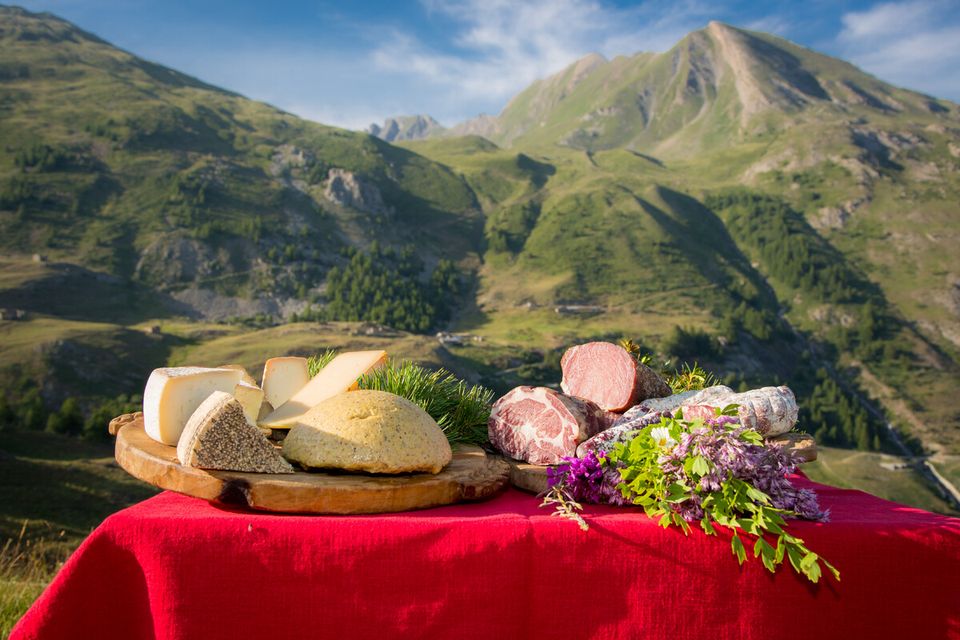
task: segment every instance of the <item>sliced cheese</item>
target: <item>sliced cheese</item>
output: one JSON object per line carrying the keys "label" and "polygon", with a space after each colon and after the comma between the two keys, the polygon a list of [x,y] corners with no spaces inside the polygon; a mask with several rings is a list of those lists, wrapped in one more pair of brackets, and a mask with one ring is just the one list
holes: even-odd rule
{"label": "sliced cheese", "polygon": [[187,421],[200,404],[214,391],[233,392],[243,376],[240,370],[232,369],[219,369],[195,367],[157,368],[151,373],[144,391],[143,407],[145,431],[152,438],[166,445],[176,445]]}
{"label": "sliced cheese", "polygon": [[338,355],[331,361],[299,391],[286,402],[257,424],[275,429],[289,429],[308,411],[324,400],[340,393],[356,388],[358,379],[386,362],[387,356],[385,350],[349,352]]}
{"label": "sliced cheese", "polygon": [[258,387],[241,380],[234,389],[233,394],[242,407],[245,415],[248,421],[252,425],[256,425],[260,412],[264,397],[264,392]]}
{"label": "sliced cheese", "polygon": [[222,392],[213,392],[200,405],[190,417],[177,445],[177,456],[182,465],[199,468],[260,473],[293,473],[293,467],[281,457],[278,450],[268,442],[259,429],[248,422],[240,402],[230,394]]}
{"label": "sliced cheese", "polygon": [[265,363],[261,387],[264,392],[265,399],[274,407],[278,407],[285,403],[306,385],[310,379],[307,359],[300,357],[278,357],[269,359]]}

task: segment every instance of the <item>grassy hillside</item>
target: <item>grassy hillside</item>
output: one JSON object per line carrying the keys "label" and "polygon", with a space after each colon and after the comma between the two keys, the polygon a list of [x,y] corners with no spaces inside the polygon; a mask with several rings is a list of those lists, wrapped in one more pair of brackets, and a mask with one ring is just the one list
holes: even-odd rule
{"label": "grassy hillside", "polygon": [[[378,345],[503,389],[523,382],[556,383],[559,353],[577,340],[629,336],[665,361],[699,360],[737,387],[788,382],[803,401],[803,427],[826,442],[883,453],[899,453],[901,443],[886,436],[888,419],[914,451],[933,451],[944,475],[956,478],[960,441],[952,398],[960,386],[960,272],[956,259],[960,110],[952,103],[891,87],[845,63],[771,36],[714,23],[661,54],[587,58],[521,92],[500,115],[454,129],[486,135],[447,136],[392,145],[374,137],[315,124],[138,58],[54,16],[0,7],[0,308],[25,311],[22,320],[0,320],[0,415],[38,429],[82,426],[97,434],[97,419],[133,403],[150,369],[167,364],[239,362],[255,370],[271,355]],[[425,335],[442,328],[462,329],[483,339],[447,350]],[[337,320],[383,320],[421,332],[369,335]]]}
{"label": "grassy hillside", "polygon": [[142,285],[171,291],[200,286],[224,295],[252,296],[261,291],[280,299],[303,298],[322,282],[325,271],[339,260],[338,249],[344,245],[364,245],[375,239],[399,245],[415,239],[422,255],[471,262],[480,223],[471,190],[448,169],[373,137],[315,124],[132,56],[53,16],[0,7],[0,139],[0,249],[10,253],[41,253]]}

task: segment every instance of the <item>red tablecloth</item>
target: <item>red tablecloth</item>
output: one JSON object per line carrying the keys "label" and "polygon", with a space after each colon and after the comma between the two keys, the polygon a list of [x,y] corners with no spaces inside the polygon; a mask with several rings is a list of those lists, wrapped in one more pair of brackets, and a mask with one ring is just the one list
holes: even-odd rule
{"label": "red tablecloth", "polygon": [[512,489],[491,501],[393,515],[342,517],[271,515],[226,509],[172,493],[162,494],[111,516],[90,535],[15,629],[11,638],[192,638],[460,638],[746,638],[960,638],[960,520],[891,503],[861,493],[814,485],[833,516],[829,524],[794,522],[791,529],[842,571],[841,584],[829,577],[816,587],[787,567],[772,576],[753,558],[741,569],[732,556],[728,540],[664,530],[635,510],[588,506],[588,533],[538,507],[537,498]]}

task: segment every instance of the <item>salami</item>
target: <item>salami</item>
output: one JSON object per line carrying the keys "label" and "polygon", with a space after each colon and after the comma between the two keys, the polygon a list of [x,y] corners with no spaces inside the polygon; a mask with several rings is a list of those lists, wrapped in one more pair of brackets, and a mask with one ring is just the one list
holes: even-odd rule
{"label": "salami", "polygon": [[579,444],[604,429],[608,428],[618,416],[605,411],[589,400],[569,396],[545,387],[522,386],[513,389],[493,404],[488,424],[488,435],[491,443],[500,451],[513,458],[535,464],[547,465],[559,463],[564,456],[574,456]]}
{"label": "salami", "polygon": [[757,431],[766,437],[772,437],[786,433],[794,427],[798,418],[798,405],[792,390],[785,386],[778,387],[765,387],[740,393],[721,393],[694,397],[687,406],[683,406],[684,417],[688,419],[705,418],[715,415],[715,409],[732,404],[739,404],[738,413],[742,425]]}
{"label": "salami", "polygon": [[608,342],[592,342],[572,347],[565,352],[561,359],[562,378],[561,387],[564,393],[589,400],[608,411],[621,412],[646,399],[668,396],[671,390],[661,377],[653,370],[637,361],[635,357],[621,347]]}
{"label": "salami", "polygon": [[633,432],[645,426],[658,423],[662,418],[680,410],[686,420],[707,419],[716,415],[716,409],[732,404],[739,404],[738,414],[743,425],[756,430],[768,438],[785,433],[796,425],[798,410],[796,400],[789,387],[767,387],[739,393],[722,384],[697,391],[688,391],[662,398],[648,399],[632,407],[609,428],[581,443],[577,449],[577,455],[582,457],[590,451],[599,454],[610,451],[616,443],[629,441]]}

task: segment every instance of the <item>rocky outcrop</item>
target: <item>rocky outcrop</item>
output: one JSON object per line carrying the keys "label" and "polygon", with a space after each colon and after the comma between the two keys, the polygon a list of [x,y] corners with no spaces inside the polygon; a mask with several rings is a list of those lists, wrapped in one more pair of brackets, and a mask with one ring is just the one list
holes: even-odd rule
{"label": "rocky outcrop", "polygon": [[390,216],[394,214],[394,209],[386,204],[378,187],[355,173],[339,168],[329,169],[324,195],[328,200],[338,205],[373,214]]}
{"label": "rocky outcrop", "polygon": [[292,314],[304,311],[308,305],[306,301],[289,298],[280,298],[262,295],[252,298],[243,298],[222,295],[214,291],[193,286],[176,292],[170,295],[178,304],[179,312],[194,319],[212,321],[222,321],[232,318],[247,318],[260,315],[267,315],[282,319],[288,319]]}
{"label": "rocky outcrop", "polygon": [[134,272],[135,279],[152,286],[167,288],[186,283],[190,283],[219,274],[222,268],[222,263],[216,251],[209,246],[184,234],[166,234],[151,243],[143,251]]}
{"label": "rocky outcrop", "polygon": [[447,130],[442,125],[429,115],[415,115],[411,116],[401,116],[393,118],[387,118],[382,125],[372,124],[368,127],[367,132],[388,142],[423,139],[443,134]]}

